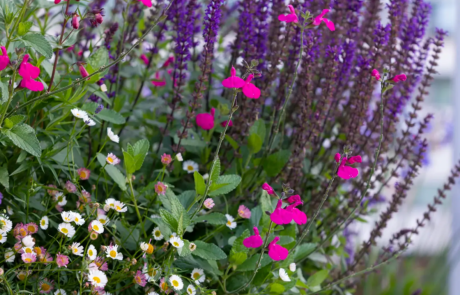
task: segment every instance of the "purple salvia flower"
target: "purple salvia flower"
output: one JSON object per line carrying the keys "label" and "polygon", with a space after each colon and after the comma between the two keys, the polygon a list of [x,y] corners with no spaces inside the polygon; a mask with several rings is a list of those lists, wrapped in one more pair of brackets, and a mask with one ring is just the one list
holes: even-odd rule
{"label": "purple salvia flower", "polygon": [[220,23],[221,11],[220,7],[224,4],[224,0],[211,0],[206,9],[204,17],[204,28],[203,35],[205,42],[204,55],[207,52],[211,52],[214,48],[214,44],[217,39],[217,35]]}
{"label": "purple salvia flower", "polygon": [[3,195],[0,191],[0,206],[2,204],[3,196]]}
{"label": "purple salvia flower", "polygon": [[265,55],[267,51],[268,43],[267,45],[268,39],[268,32],[269,24],[268,20],[269,12],[269,2],[261,0],[257,4],[257,8],[255,24],[255,37],[254,44],[256,49],[255,58],[260,61],[261,61],[258,66],[258,70],[262,71],[265,66]]}
{"label": "purple salvia flower", "polygon": [[103,104],[100,104],[95,111],[96,115],[97,114],[103,110],[104,108]]}

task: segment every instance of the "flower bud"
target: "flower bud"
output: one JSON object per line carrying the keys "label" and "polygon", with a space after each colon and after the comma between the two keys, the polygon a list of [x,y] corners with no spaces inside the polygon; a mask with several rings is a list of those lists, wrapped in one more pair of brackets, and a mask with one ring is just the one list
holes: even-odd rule
{"label": "flower bud", "polygon": [[72,26],[74,29],[78,29],[79,27],[79,23],[78,16],[75,12],[75,14],[73,14],[72,21]]}
{"label": "flower bud", "polygon": [[103,18],[101,14],[100,13],[96,13],[98,14],[95,14],[95,21],[99,24],[101,24],[103,22]]}
{"label": "flower bud", "polygon": [[78,65],[80,73],[83,78],[85,78],[90,75],[88,73],[87,71],[82,64],[80,64]]}

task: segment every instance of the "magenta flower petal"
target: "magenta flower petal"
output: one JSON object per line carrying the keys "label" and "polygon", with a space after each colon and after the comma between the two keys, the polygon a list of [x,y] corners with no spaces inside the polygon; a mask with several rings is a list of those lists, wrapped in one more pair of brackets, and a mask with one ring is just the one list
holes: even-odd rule
{"label": "magenta flower petal", "polygon": [[236,71],[234,67],[232,67],[231,71],[231,75],[230,77],[225,79],[222,81],[222,85],[226,88],[240,88],[244,86],[245,85],[245,81],[241,78],[236,76]]}
{"label": "magenta flower petal", "polygon": [[308,219],[307,218],[306,214],[298,209],[297,208],[293,208],[292,211],[293,218],[294,222],[295,222],[300,225],[305,224],[306,224]]}
{"label": "magenta flower petal", "polygon": [[295,12],[295,10],[293,6],[292,5],[288,5],[288,7],[291,13],[286,15],[279,15],[278,18],[279,21],[286,22],[288,23],[293,22],[297,23],[298,22],[298,18]]}
{"label": "magenta flower petal", "polygon": [[33,80],[34,79],[23,79],[21,82],[21,87],[27,88],[28,89],[32,91],[42,91],[44,90],[44,86],[41,82]]}
{"label": "magenta flower petal", "polygon": [[215,110],[213,107],[211,110],[211,113],[202,113],[197,115],[196,118],[196,122],[198,126],[205,130],[210,130],[214,128],[214,114]]}
{"label": "magenta flower petal", "polygon": [[242,92],[249,98],[255,99],[259,98],[261,93],[259,88],[258,88],[254,85],[250,83],[254,76],[253,74],[249,75],[245,82],[245,84],[242,89]]}
{"label": "magenta flower petal", "polygon": [[279,240],[280,239],[279,237],[275,237],[275,239],[269,244],[268,249],[268,254],[270,257],[271,258],[276,261],[284,260],[288,257],[289,253],[289,251],[285,248],[281,246],[276,244]]}
{"label": "magenta flower petal", "polygon": [[291,213],[285,209],[282,208],[282,200],[278,200],[277,206],[273,213],[270,216],[271,221],[278,225],[289,224],[292,220],[293,217]]}
{"label": "magenta flower petal", "polygon": [[348,179],[357,177],[359,173],[358,169],[348,166],[342,165],[338,169],[337,175],[341,178],[344,179]]}
{"label": "magenta flower petal", "polygon": [[379,71],[375,69],[374,69],[371,74],[371,76],[375,77],[376,80],[379,81],[381,77]]}
{"label": "magenta flower petal", "polygon": [[[221,126],[223,127],[226,127],[228,120],[224,120],[226,121],[221,122]],[[231,127],[233,126],[233,124],[232,120],[230,120],[228,126]]]}
{"label": "magenta flower petal", "polygon": [[330,31],[335,31],[335,26],[333,22],[325,18],[323,20],[325,23],[327,27]]}
{"label": "magenta flower petal", "polygon": [[287,202],[291,204],[299,202],[302,204],[303,204],[303,200],[302,202],[300,195],[293,195],[286,199]]}
{"label": "magenta flower petal", "polygon": [[9,56],[8,56],[6,48],[3,46],[1,46],[2,55],[0,57],[0,71],[4,70],[9,64],[10,62]]}
{"label": "magenta flower petal", "polygon": [[140,0],[144,5],[148,7],[152,7],[152,3],[151,0]]}
{"label": "magenta flower petal", "polygon": [[258,227],[255,227],[253,228],[255,235],[249,237],[243,240],[243,245],[247,248],[257,248],[261,246],[262,246],[263,242],[262,237],[261,237],[257,228]]}
{"label": "magenta flower petal", "polygon": [[347,162],[350,164],[359,163],[363,162],[362,161],[362,160],[361,156],[357,155],[359,156],[353,156],[349,158]]}
{"label": "magenta flower petal", "polygon": [[262,186],[262,189],[266,191],[269,195],[274,195],[275,193],[273,189],[268,183],[264,183]]}

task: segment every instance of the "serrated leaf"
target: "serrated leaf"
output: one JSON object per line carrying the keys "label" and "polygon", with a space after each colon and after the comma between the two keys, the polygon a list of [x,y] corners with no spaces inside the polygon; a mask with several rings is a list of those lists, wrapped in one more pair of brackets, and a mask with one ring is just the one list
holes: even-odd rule
{"label": "serrated leaf", "polygon": [[52,58],[53,53],[52,48],[48,41],[45,38],[45,37],[37,33],[29,33],[21,37],[23,41],[26,46],[31,47],[39,53],[46,57],[48,59]]}
{"label": "serrated leaf", "polygon": [[2,104],[8,101],[9,95],[8,86],[7,82],[0,81],[1,99],[1,104]]}
{"label": "serrated leaf", "polygon": [[263,143],[263,142],[259,135],[254,133],[250,135],[248,139],[248,147],[251,153],[251,154],[255,154],[261,150]]}
{"label": "serrated leaf", "polygon": [[222,225],[226,224],[227,220],[227,219],[224,214],[215,212],[213,213],[211,213],[197,217],[192,221],[195,223],[202,222],[206,222],[213,225]]}
{"label": "serrated leaf", "polygon": [[[104,47],[106,46],[102,46],[94,52],[87,60],[88,63],[86,68],[89,74],[91,74],[97,71],[103,66],[104,66],[108,65],[109,61],[109,55],[108,50]],[[106,71],[105,69],[104,71],[96,75],[92,76],[88,82],[89,83],[94,83],[96,82],[101,78],[99,77],[103,76]]]}
{"label": "serrated leaf", "polygon": [[101,166],[105,166],[105,170],[115,183],[117,183],[120,188],[124,191],[127,189],[126,184],[126,178],[120,170],[114,166],[112,165],[105,165],[106,163],[106,158],[103,154],[99,153],[97,155],[98,162],[99,162]]}
{"label": "serrated leaf", "polygon": [[0,182],[4,187],[8,189],[9,187],[9,177],[7,169],[7,164],[5,163],[4,165],[0,167]]}
{"label": "serrated leaf", "polygon": [[291,153],[289,150],[281,150],[267,157],[268,158],[264,161],[263,166],[264,170],[269,177],[273,177],[279,174],[288,161],[290,157]]}
{"label": "serrated leaf", "polygon": [[141,139],[135,143],[133,147],[134,149],[134,157],[136,165],[136,170],[138,170],[141,168],[145,158],[149,150],[150,144],[148,140],[146,139]]}
{"label": "serrated leaf", "polygon": [[219,260],[227,258],[227,256],[224,251],[214,244],[205,243],[205,242],[198,240],[194,242],[197,246],[196,250],[192,252],[192,255],[194,255],[202,258],[208,260]]}
{"label": "serrated leaf", "polygon": [[25,22],[20,22],[18,26],[18,31],[17,31],[19,36],[22,36],[29,32],[29,31],[33,24],[32,22],[27,21]]}
{"label": "serrated leaf", "polygon": [[209,192],[209,196],[213,196],[224,195],[232,191],[238,186],[241,181],[241,177],[238,175],[224,175],[218,177],[217,184],[228,184],[224,186],[215,190],[210,193]]}
{"label": "serrated leaf", "polygon": [[127,174],[133,174],[136,170],[136,165],[134,157],[129,153],[124,151],[123,152],[125,169]]}
{"label": "serrated leaf", "polygon": [[41,149],[40,144],[36,136],[33,128],[27,124],[21,123],[8,130],[1,130],[15,145],[24,150],[37,157],[41,157]]}
{"label": "serrated leaf", "polygon": [[244,239],[245,239],[250,236],[250,233],[248,229],[246,229],[234,242],[232,246],[231,252],[234,253],[248,253],[249,249],[244,246],[243,243]]}
{"label": "serrated leaf", "polygon": [[126,121],[126,119],[120,114],[112,109],[103,108],[99,113],[95,114],[96,117],[102,120],[115,124],[124,124]]}
{"label": "serrated leaf", "polygon": [[218,157],[214,162],[212,171],[210,171],[210,178],[212,182],[213,183],[217,181],[218,181],[218,177],[220,176],[221,170],[221,165],[220,160]]}
{"label": "serrated leaf", "polygon": [[325,269],[324,269],[317,272],[308,278],[307,282],[306,283],[309,287],[313,287],[321,285],[322,282],[328,277],[329,273],[329,271]]}
{"label": "serrated leaf", "polygon": [[185,240],[184,241],[184,246],[178,249],[177,248],[179,256],[183,257],[187,256],[191,254],[191,250],[189,249],[190,243],[189,241]]}
{"label": "serrated leaf", "polygon": [[195,171],[194,174],[195,189],[196,193],[202,196],[204,196],[206,188],[206,185],[203,177],[199,172]]}
{"label": "serrated leaf", "polygon": [[160,216],[163,222],[167,224],[173,232],[177,232],[178,223],[177,221],[171,213],[164,209],[160,209]]}

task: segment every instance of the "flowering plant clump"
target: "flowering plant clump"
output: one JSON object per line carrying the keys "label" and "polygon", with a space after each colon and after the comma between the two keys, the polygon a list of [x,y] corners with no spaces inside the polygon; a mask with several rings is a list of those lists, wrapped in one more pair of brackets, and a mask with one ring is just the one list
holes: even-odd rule
{"label": "flowering plant clump", "polygon": [[[371,263],[368,255],[390,219],[397,212],[421,166],[428,144],[422,135],[433,116],[418,117],[434,75],[446,32],[438,29],[435,36],[425,37],[431,6],[423,0],[391,0],[385,7],[379,1],[341,0],[265,1],[131,0],[127,1],[83,0],[1,0],[0,5],[2,32],[0,63],[0,139],[2,146],[0,169],[0,294],[9,294],[299,294],[351,294],[360,276],[396,259],[410,246],[411,238],[423,227],[460,174],[459,164],[415,227],[397,231]],[[374,212],[372,205],[382,200],[382,190],[391,179],[399,179],[385,209],[368,238],[357,249],[348,238],[347,227]]]}

